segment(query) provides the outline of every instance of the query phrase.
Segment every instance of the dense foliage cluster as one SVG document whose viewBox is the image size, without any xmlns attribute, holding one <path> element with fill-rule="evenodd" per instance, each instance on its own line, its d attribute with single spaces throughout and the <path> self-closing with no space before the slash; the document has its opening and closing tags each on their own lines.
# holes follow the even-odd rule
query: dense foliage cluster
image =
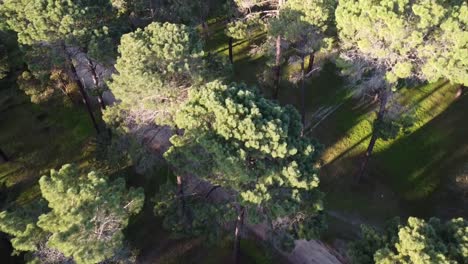
<svg viewBox="0 0 468 264">
<path fill-rule="evenodd" d="M 296 110 L 290 107 L 282 107 L 262 97 L 258 93 L 242 84 L 234 84 L 226 85 L 216 81 L 207 84 L 199 89 L 190 92 L 188 101 L 175 117 L 175 124 L 184 131 L 183 135 L 176 135 L 171 138 L 173 145 L 165 154 L 166 159 L 175 167 L 185 173 L 192 173 L 213 183 L 234 190 L 238 195 L 237 201 L 248 210 L 247 217 L 254 222 L 274 222 L 281 218 L 277 232 L 290 231 L 290 238 L 301 238 L 310 239 L 315 237 L 320 226 L 305 226 L 319 217 L 322 208 L 321 195 L 317 188 L 319 182 L 314 164 L 318 154 L 316 147 L 307 139 L 300 136 L 301 130 L 300 118 Z"/>
<path fill-rule="evenodd" d="M 410 217 L 406 224 L 401 224 L 399 220 L 395 220 L 389 223 L 383 234 L 370 227 L 363 226 L 362 231 L 362 239 L 353 243 L 350 250 L 354 263 L 375 263 L 379 264 L 402 263 L 465 263 L 468 258 L 468 222 L 461 218 L 453 219 L 444 223 L 440 220 L 436 218 L 432 218 L 428 221 L 423 220 L 418 218 Z"/>
<path fill-rule="evenodd" d="M 119 50 L 120 55 L 115 66 L 118 72 L 109 85 L 116 97 L 122 100 L 122 107 L 133 110 L 144 109 L 158 110 L 162 112 L 161 115 L 175 104 L 185 89 L 189 87 L 194 83 L 200 81 L 199 72 L 202 61 L 203 52 L 201 43 L 194 30 L 188 26 L 166 23 L 152 23 L 143 30 L 139 29 L 132 33 L 123 36 Z"/>
<path fill-rule="evenodd" d="M 111 6 L 108 0 L 86 0 L 64 1 L 58 0 L 48 1 L 36 0 L 32 1 L 28 0 L 5 0 L 1 7 L 1 13 L 10 29 L 18 32 L 18 39 L 20 43 L 31 45 L 43 42 L 53 43 L 59 41 L 74 42 L 89 38 L 92 33 L 102 24 L 96 23 L 96 18 L 101 17 L 107 20 L 111 10 Z"/>
<path fill-rule="evenodd" d="M 58 171 L 52 170 L 49 176 L 42 176 L 39 183 L 42 196 L 49 209 L 37 205 L 32 209 L 23 209 L 1 212 L 0 217 L 0 227 L 2 231 L 14 236 L 12 242 L 16 251 L 28 251 L 41 262 L 49 262 L 53 256 L 46 253 L 54 249 L 66 258 L 71 258 L 77 263 L 98 263 L 111 258 L 123 249 L 123 229 L 128 225 L 129 217 L 139 212 L 143 206 L 144 196 L 142 189 L 126 188 L 122 178 L 110 182 L 102 174 L 93 171 L 84 176 L 74 165 L 65 165 Z"/>
<path fill-rule="evenodd" d="M 321 145 L 308 135 L 314 128 L 309 123 L 320 123 L 345 103 L 325 102 L 313 115 L 321 121 L 306 117 L 306 95 L 315 95 L 314 86 L 319 83 L 321 65 L 332 65 L 333 76 L 344 75 L 351 90 L 334 91 L 339 101 L 355 95 L 370 105 L 379 102 L 375 120 L 362 134 L 371 137 L 356 180 L 360 183 L 377 141 L 394 139 L 413 125 L 413 113 L 420 110 L 402 106 L 405 100 L 397 97 L 402 87 L 442 79 L 460 85 L 457 98 L 463 94 L 468 83 L 468 3 L 461 0 L 163 0 L 0 0 L 0 82 L 14 84 L 36 104 L 35 110 L 48 106 L 73 107 L 84 105 L 99 136 L 85 144 L 101 170 L 90 171 L 74 165 L 65 165 L 38 180 L 40 195 L 27 201 L 8 200 L 0 213 L 0 230 L 8 235 L 16 253 L 24 253 L 26 261 L 38 263 L 133 263 L 124 233 L 132 217 L 144 209 L 145 193 L 154 196 L 152 211 L 175 238 L 194 237 L 217 243 L 229 237 L 234 239 L 234 256 L 237 263 L 243 225 L 258 228 L 261 237 L 276 249 L 292 252 L 298 240 L 319 239 L 325 226 L 324 195 L 319 189 L 318 170 L 322 164 Z M 410 217 L 405 224 L 393 220 L 383 232 L 363 225 L 361 239 L 351 243 L 349 256 L 356 263 L 400 264 L 439 263 L 468 263 L 468 223 L 462 217 L 445 222 L 435 218 L 426 220 Z M 110 176 L 102 168 L 115 168 L 145 174 L 145 188 L 127 188 L 124 177 Z M 292 106 L 279 104 L 280 87 L 300 87 L 300 113 Z M 240 68 L 255 60 L 264 67 L 246 84 L 239 78 Z M 171 174 L 165 179 L 156 179 L 156 164 L 167 166 Z M 0 176 L 13 174 L 31 164 L 16 159 L 13 152 L 14 169 Z M 0 165 L 11 163 L 11 159 L 0 147 Z M 79 127 L 72 131 L 73 137 L 91 138 Z M 57 127 L 67 129 L 76 120 L 72 118 Z M 48 123 L 38 130 L 49 133 L 52 126 Z M 353 152 L 361 147 L 362 140 L 346 152 Z M 48 115 L 41 112 L 35 119 L 46 119 Z M 225 51 L 219 44 L 222 40 L 227 42 Z M 12 101 L 8 94 L 0 103 Z M 0 115 L 9 110 L 9 106 L 0 110 Z M 347 167 L 342 167 L 350 175 L 354 173 Z"/>
</svg>

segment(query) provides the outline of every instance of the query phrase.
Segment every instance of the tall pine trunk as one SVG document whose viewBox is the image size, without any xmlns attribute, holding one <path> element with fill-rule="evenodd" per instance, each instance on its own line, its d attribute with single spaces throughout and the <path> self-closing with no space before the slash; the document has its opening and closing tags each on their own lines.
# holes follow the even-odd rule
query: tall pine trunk
<svg viewBox="0 0 468 264">
<path fill-rule="evenodd" d="M 281 72 L 281 36 L 277 36 L 276 43 L 276 48 L 275 65 L 273 70 L 274 72 L 274 88 L 275 90 L 274 95 L 274 99 L 278 99 L 279 93 L 279 88 Z M 286 0 L 279 0 L 278 3 L 277 10 L 278 14 L 277 14 L 279 17 L 279 13 L 285 1 Z"/>
<path fill-rule="evenodd" d="M 305 57 L 303 54 L 301 57 L 301 118 L 302 124 L 301 135 L 303 135 L 305 127 L 306 120 L 305 115 L 306 115 L 305 98 Z"/>
<path fill-rule="evenodd" d="M 310 73 L 312 71 L 315 57 L 315 52 L 313 52 L 309 54 L 309 61 L 307 69 L 307 73 Z"/>
<path fill-rule="evenodd" d="M 274 87 L 275 91 L 274 95 L 274 99 L 278 99 L 279 93 L 279 89 L 281 70 L 281 36 L 278 36 L 276 40 L 276 51 L 274 71 Z"/>
<path fill-rule="evenodd" d="M 229 59 L 231 63 L 232 65 L 233 63 L 233 38 L 231 37 L 229 37 Z"/>
<path fill-rule="evenodd" d="M 99 79 L 97 75 L 96 69 L 96 65 L 88 58 L 87 57 L 88 63 L 88 67 L 90 70 L 94 86 L 95 89 L 99 89 Z M 99 90 L 97 98 L 102 110 L 104 110 L 106 109 L 106 105 L 102 96 L 102 94 Z"/>
<path fill-rule="evenodd" d="M 234 263 L 237 264 L 239 263 L 240 255 L 240 245 L 241 237 L 240 237 L 242 230 L 244 222 L 244 218 L 245 208 L 242 206 L 241 205 L 239 212 L 236 223 L 235 231 L 234 248 L 234 253 L 233 251 L 234 257 Z"/>
<path fill-rule="evenodd" d="M 72 61 L 72 59 L 70 55 L 67 51 L 65 45 L 63 45 L 64 52 L 66 53 L 68 61 L 69 61 L 70 68 L 74 78 L 75 79 L 82 97 L 84 103 L 87 109 L 87 111 L 89 115 L 95 129 L 98 134 L 100 133 L 100 130 L 96 120 L 92 111 L 92 108 L 88 98 L 87 94 L 81 81 L 80 80 L 75 67 Z"/>
<path fill-rule="evenodd" d="M 369 144 L 364 157 L 361 164 L 360 169 L 357 180 L 358 183 L 360 183 L 367 169 L 368 164 L 377 140 L 378 138 L 378 134 L 374 126 Z M 384 90 L 379 94 L 380 105 L 376 121 L 374 122 L 378 122 L 383 119 L 385 115 L 385 111 L 388 98 L 388 91 Z"/>
<path fill-rule="evenodd" d="M 9 158 L 1 148 L 0 149 L 0 161 L 3 162 L 8 162 L 9 160 Z"/>
</svg>

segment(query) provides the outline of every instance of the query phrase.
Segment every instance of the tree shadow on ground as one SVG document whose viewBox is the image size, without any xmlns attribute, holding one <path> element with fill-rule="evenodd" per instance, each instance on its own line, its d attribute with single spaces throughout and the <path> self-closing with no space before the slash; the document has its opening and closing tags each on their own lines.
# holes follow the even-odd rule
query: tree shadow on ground
<svg viewBox="0 0 468 264">
<path fill-rule="evenodd" d="M 437 197 L 437 191 L 443 190 L 456 171 L 468 161 L 468 125 L 465 111 L 468 107 L 468 97 L 466 95 L 451 104 L 449 108 L 416 131 L 398 140 L 387 149 L 375 154 L 375 162 L 372 168 L 375 174 L 380 175 L 383 181 L 387 183 L 406 200 L 416 200 L 412 203 L 407 203 L 409 208 L 422 215 L 426 212 L 433 213 L 437 203 L 444 203 L 444 201 L 432 201 L 431 197 Z M 454 201 L 455 197 L 447 198 Z M 466 209 L 461 212 L 466 214 Z"/>
</svg>

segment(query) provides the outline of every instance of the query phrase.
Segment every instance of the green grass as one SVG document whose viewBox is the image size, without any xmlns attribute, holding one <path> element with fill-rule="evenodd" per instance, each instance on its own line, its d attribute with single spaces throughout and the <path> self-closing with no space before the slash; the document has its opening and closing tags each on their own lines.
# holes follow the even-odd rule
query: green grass
<svg viewBox="0 0 468 264">
<path fill-rule="evenodd" d="M 355 188 L 349 188 L 358 169 L 360 160 L 369 142 L 377 105 L 351 98 L 349 89 L 344 87 L 344 81 L 339 76 L 333 66 L 325 64 L 320 74 L 306 82 L 306 115 L 309 127 L 306 134 L 319 140 L 325 147 L 321 162 L 323 166 L 320 172 L 323 190 L 327 193 L 326 201 L 328 209 L 346 211 L 380 222 L 396 215 L 437 213 L 434 208 L 444 201 L 431 201 L 432 198 L 444 185 L 449 177 L 468 161 L 468 122 L 462 122 L 464 112 L 467 108 L 467 96 L 455 100 L 456 86 L 442 81 L 436 83 L 410 88 L 404 88 L 399 91 L 396 100 L 414 114 L 415 122 L 407 134 L 400 133 L 394 140 L 378 140 L 369 168 L 369 178 L 377 180 L 371 185 Z M 249 57 L 250 41 L 239 41 L 239 45 L 234 47 L 234 80 L 254 85 L 258 83 L 257 76 L 267 69 L 267 59 L 260 56 Z M 279 97 L 280 104 L 292 104 L 299 108 L 301 95 L 298 86 L 287 81 L 287 77 L 298 70 L 298 65 L 283 66 Z M 214 33 L 207 41 L 207 49 L 212 52 L 217 51 L 227 57 L 227 38 L 223 33 L 222 25 L 216 24 L 212 26 Z M 324 119 L 317 118 L 311 115 L 322 108 L 331 108 L 335 110 Z M 263 91 L 266 97 L 272 96 L 272 91 L 267 89 Z M 255 41 L 264 40 L 265 36 L 261 35 Z M 316 127 L 312 129 L 318 121 L 322 122 Z"/>
<path fill-rule="evenodd" d="M 396 99 L 413 109 L 415 122 L 407 134 L 401 133 L 393 140 L 378 140 L 374 149 L 375 157 L 372 161 L 380 166 L 372 166 L 373 174 L 383 174 L 383 179 L 387 181 L 396 192 L 409 199 L 422 198 L 430 193 L 437 185 L 436 178 L 431 182 L 426 182 L 425 186 L 421 185 L 408 188 L 415 177 L 424 173 L 432 162 L 441 157 L 436 153 L 428 155 L 424 146 L 438 146 L 448 151 L 456 145 L 445 142 L 451 138 L 446 134 L 441 134 L 436 130 L 431 130 L 422 135 L 420 130 L 450 107 L 455 99 L 454 95 L 457 87 L 446 83 L 441 82 L 434 84 L 413 88 L 403 89 Z M 333 173 L 342 174 L 343 169 L 354 174 L 356 167 L 345 163 L 364 152 L 368 144 L 373 122 L 377 116 L 370 106 L 356 107 L 356 102 L 350 102 L 345 104 L 318 128 L 314 134 L 325 144 L 326 148 L 322 157 L 325 165 L 329 165 L 335 168 L 340 165 L 341 169 Z M 458 137 L 451 139 L 463 144 L 464 138 L 460 134 Z M 459 131 L 468 131 L 461 123 L 458 127 Z M 404 148 L 396 146 L 403 141 Z M 444 172 L 440 171 L 441 177 Z M 379 155 L 384 152 L 388 154 Z"/>
<path fill-rule="evenodd" d="M 385 175 L 394 175 L 386 179 L 392 187 L 402 193 L 408 199 L 421 199 L 433 193 L 444 180 L 446 175 L 452 174 L 468 160 L 468 127 L 465 114 L 468 107 L 468 99 L 466 95 L 453 103 L 454 91 L 453 87 L 447 87 L 436 92 L 422 102 L 420 107 L 425 111 L 419 111 L 420 121 L 417 126 L 411 134 L 403 136 L 392 142 L 391 146 L 381 147 L 376 156 L 376 163 Z M 393 167 L 392 164 L 399 164 Z M 407 157 L 415 157 L 410 159 Z"/>
</svg>

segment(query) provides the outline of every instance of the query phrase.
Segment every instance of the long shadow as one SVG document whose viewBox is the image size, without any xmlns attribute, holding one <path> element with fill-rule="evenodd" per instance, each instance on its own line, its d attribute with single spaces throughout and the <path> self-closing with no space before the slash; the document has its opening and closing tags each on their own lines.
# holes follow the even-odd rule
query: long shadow
<svg viewBox="0 0 468 264">
<path fill-rule="evenodd" d="M 337 156 L 333 159 L 327 164 L 325 165 L 329 166 L 332 166 L 335 162 L 339 160 L 348 154 L 358 146 L 364 142 L 370 139 L 371 135 L 372 134 L 368 134 L 368 135 L 362 138 L 362 139 L 355 143 L 339 155 Z"/>
<path fill-rule="evenodd" d="M 468 109 L 468 96 L 464 96 L 453 103 L 449 108 L 416 131 L 409 135 L 398 140 L 387 149 L 374 155 L 376 162 L 382 170 L 383 180 L 390 184 L 392 188 L 402 194 L 404 198 L 411 199 L 424 199 L 430 197 L 439 190 L 443 189 L 445 184 L 450 181 L 451 175 L 468 161 L 468 124 L 466 121 L 466 109 Z M 425 208 L 429 207 L 433 209 L 434 205 L 426 203 Z"/>
<path fill-rule="evenodd" d="M 332 147 L 343 138 L 343 135 L 347 135 L 350 133 L 350 129 L 356 125 L 369 113 L 375 108 L 376 104 L 367 103 L 355 106 L 357 102 L 353 100 L 350 100 L 342 106 L 342 109 L 338 109 L 338 110 L 327 118 L 317 129 L 311 134 L 327 145 L 325 146 Z M 328 171 L 334 167 L 332 166 L 344 165 L 338 160 L 345 158 L 353 150 L 367 139 L 370 137 L 371 130 L 369 133 L 340 154 L 323 167 Z M 418 99 L 412 108 L 418 108 L 416 107 L 448 83 L 442 82 Z M 356 157 L 349 157 L 350 161 Z M 417 87 L 413 88 L 417 90 Z M 374 120 L 368 120 L 371 122 Z"/>
<path fill-rule="evenodd" d="M 266 33 L 262 33 L 257 35 L 251 39 L 247 39 L 239 40 L 234 42 L 232 48 L 233 46 L 233 52 L 236 53 L 236 52 L 235 48 L 238 46 L 248 42 L 252 42 L 252 44 L 254 44 L 264 37 L 265 35 L 266 37 Z M 229 48 L 228 46 L 222 49 L 216 49 L 216 53 L 222 53 L 228 50 Z M 223 37 L 225 38 L 227 44 L 228 39 L 227 37 Z"/>
<path fill-rule="evenodd" d="M 431 91 L 427 92 L 425 92 L 425 95 L 420 98 L 415 102 L 411 103 L 415 106 L 413 108 L 417 107 L 419 105 L 424 101 L 435 93 L 443 87 L 448 84 L 448 81 L 441 81 L 436 87 L 431 89 Z M 423 92 L 420 88 L 428 84 L 424 84 L 413 88 L 408 88 L 411 89 L 415 89 L 421 91 L 419 92 Z"/>
</svg>

